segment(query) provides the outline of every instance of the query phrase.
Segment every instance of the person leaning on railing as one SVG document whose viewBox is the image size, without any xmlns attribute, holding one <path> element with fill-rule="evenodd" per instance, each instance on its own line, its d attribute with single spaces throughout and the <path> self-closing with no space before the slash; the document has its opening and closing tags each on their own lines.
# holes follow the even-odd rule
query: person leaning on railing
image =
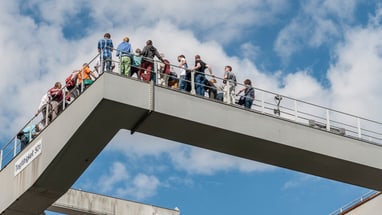
<svg viewBox="0 0 382 215">
<path fill-rule="evenodd" d="M 240 96 L 240 98 L 238 102 L 239 105 L 244 105 L 244 107 L 250 109 L 253 103 L 255 96 L 255 91 L 253 87 L 250 79 L 246 79 L 244 82 L 244 88 L 243 88 L 235 95 L 238 96 L 240 95 L 240 93 L 244 92 L 244 95 Z"/>
<path fill-rule="evenodd" d="M 25 127 L 23 130 L 18 133 L 16 137 L 20 140 L 20 145 L 22 151 L 29 143 L 30 142 L 39 134 L 40 130 L 39 126 L 37 125 L 32 125 Z"/>
<path fill-rule="evenodd" d="M 204 96 L 205 94 L 205 86 L 206 80 L 205 73 L 205 69 L 209 69 L 208 70 L 211 76 L 213 76 L 212 72 L 212 68 L 206 63 L 202 60 L 201 59 L 200 55 L 196 55 L 195 58 L 195 66 L 189 70 L 195 71 L 194 77 L 195 87 L 195 91 L 196 95 Z"/>
<path fill-rule="evenodd" d="M 42 97 L 40 103 L 38 107 L 38 109 L 35 115 L 36 118 L 40 112 L 42 115 L 42 119 L 39 124 L 41 127 L 41 128 L 45 127 L 50 120 L 48 119 L 51 118 L 51 109 L 52 109 L 50 105 L 48 92 L 46 92 Z M 49 111 L 49 113 L 46 112 Z"/>
<path fill-rule="evenodd" d="M 147 40 L 146 42 L 146 46 L 143 48 L 142 52 L 143 60 L 142 58 L 141 71 L 142 79 L 148 82 L 152 80 L 155 82 L 156 80 L 156 75 L 152 70 L 154 67 L 154 59 L 155 55 L 162 63 L 164 61 L 160 55 L 158 51 L 153 45 L 152 41 L 151 40 Z"/>
<path fill-rule="evenodd" d="M 93 83 L 93 82 L 97 77 L 90 68 L 88 64 L 89 63 L 84 63 L 82 69 L 78 72 L 77 79 L 77 83 L 79 91 L 81 94 L 83 91 L 83 89 L 85 89 Z"/>
<path fill-rule="evenodd" d="M 62 92 L 62 85 L 60 82 L 56 82 L 54 86 L 48 92 L 48 94 L 50 102 L 52 109 L 52 121 L 57 117 L 61 108 L 59 108 L 60 104 L 62 105 L 62 103 L 64 96 Z"/>
<path fill-rule="evenodd" d="M 65 85 L 66 89 L 70 92 L 70 96 L 73 98 L 76 98 L 78 95 L 77 82 L 79 70 L 73 70 L 73 71 L 65 80 Z"/>
</svg>

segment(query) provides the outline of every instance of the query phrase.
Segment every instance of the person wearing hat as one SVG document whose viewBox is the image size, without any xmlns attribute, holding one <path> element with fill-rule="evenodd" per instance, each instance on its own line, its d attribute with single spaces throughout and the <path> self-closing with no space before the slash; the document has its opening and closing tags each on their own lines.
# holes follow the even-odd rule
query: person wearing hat
<svg viewBox="0 0 382 215">
<path fill-rule="evenodd" d="M 117 48 L 116 55 L 120 60 L 120 74 L 123 75 L 130 76 L 131 64 L 131 44 L 129 43 L 129 39 L 128 37 L 124 37 L 122 43 L 119 44 Z"/>
</svg>

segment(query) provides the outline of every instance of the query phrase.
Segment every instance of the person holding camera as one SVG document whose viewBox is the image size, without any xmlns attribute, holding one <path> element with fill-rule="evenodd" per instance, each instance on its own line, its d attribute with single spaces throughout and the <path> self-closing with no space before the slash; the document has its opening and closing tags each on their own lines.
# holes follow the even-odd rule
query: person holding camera
<svg viewBox="0 0 382 215">
<path fill-rule="evenodd" d="M 234 104 L 235 98 L 235 88 L 237 84 L 236 77 L 236 75 L 232 72 L 232 68 L 230 65 L 226 65 L 228 66 L 225 66 L 225 71 L 224 75 L 223 84 L 225 84 L 224 89 L 224 95 L 223 102 L 229 104 Z"/>
</svg>

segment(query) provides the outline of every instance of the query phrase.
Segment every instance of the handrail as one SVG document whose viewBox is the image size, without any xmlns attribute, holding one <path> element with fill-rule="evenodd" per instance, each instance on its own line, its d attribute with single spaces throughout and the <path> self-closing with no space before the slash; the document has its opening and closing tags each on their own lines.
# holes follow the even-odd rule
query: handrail
<svg viewBox="0 0 382 215">
<path fill-rule="evenodd" d="M 329 214 L 330 215 L 340 215 L 344 213 L 346 211 L 363 202 L 367 201 L 376 196 L 380 194 L 382 194 L 378 191 L 371 190 L 366 193 L 350 202 L 339 208 Z"/>
<path fill-rule="evenodd" d="M 382 130 L 382 123 L 329 108 L 283 95 L 256 87 L 252 87 L 255 89 L 255 98 L 252 107 L 246 110 L 260 113 L 279 118 L 284 120 L 288 120 L 308 126 L 313 128 L 335 133 L 346 137 L 355 138 L 373 144 L 382 145 L 382 133 L 378 132 Z M 0 149 L 0 172 L 21 150 L 19 144 L 15 135 L 11 140 Z M 157 85 L 163 87 L 158 81 L 161 74 L 158 70 L 158 64 L 160 61 L 142 57 L 142 59 L 153 61 L 154 65 L 151 72 L 155 74 L 156 80 L 152 80 Z M 191 80 L 187 81 L 191 84 L 192 89 L 189 93 L 195 96 L 195 83 L 194 76 L 199 71 L 191 71 Z M 38 118 L 35 116 L 26 123 L 22 130 L 35 122 Z M 205 77 L 211 77 L 222 83 L 223 78 L 218 77 L 205 73 Z M 89 65 L 103 53 L 99 53 L 88 62 Z M 171 69 L 173 73 L 175 69 L 183 69 L 170 63 Z M 244 87 L 242 83 L 237 82 L 236 90 L 239 87 Z M 224 104 L 238 107 L 242 107 L 236 104 Z M 84 91 L 83 86 L 81 86 L 81 95 Z M 100 61 L 100 70 L 104 61 Z M 62 104 L 63 110 L 67 107 Z M 66 85 L 61 89 L 65 91 Z M 179 81 L 179 74 L 176 72 L 178 79 Z M 200 85 L 207 87 L 204 83 Z M 102 70 L 99 75 L 103 74 Z M 223 85 L 220 84 L 219 89 Z M 77 98 L 73 98 L 72 102 Z M 113 61 L 119 63 L 118 61 Z M 168 86 L 163 86 L 169 88 Z"/>
<path fill-rule="evenodd" d="M 16 155 L 22 151 L 22 147 L 20 141 L 17 140 L 17 136 L 15 135 L 3 146 L 1 147 L 0 152 L 0 171 L 10 163 L 16 156 Z M 48 115 L 51 110 L 49 110 L 49 105 L 47 105 L 46 111 L 45 113 L 41 110 L 28 121 L 22 128 L 19 132 L 23 132 L 22 131 L 29 126 L 31 126 L 37 125 L 43 120 L 39 118 L 40 114 L 38 113 L 43 113 L 46 117 L 46 122 L 44 126 L 43 124 L 41 131 L 37 132 L 40 133 L 46 128 L 48 119 Z M 66 107 L 65 105 L 66 101 L 66 95 L 65 97 L 66 87 L 66 83 L 61 89 L 63 92 L 63 100 L 58 104 L 62 104 L 62 111 L 64 111 Z M 32 141 L 35 137 L 33 138 L 31 133 L 33 129 L 30 129 L 28 140 L 28 143 Z M 101 54 L 98 54 L 95 56 L 87 63 L 90 64 Z"/>
</svg>

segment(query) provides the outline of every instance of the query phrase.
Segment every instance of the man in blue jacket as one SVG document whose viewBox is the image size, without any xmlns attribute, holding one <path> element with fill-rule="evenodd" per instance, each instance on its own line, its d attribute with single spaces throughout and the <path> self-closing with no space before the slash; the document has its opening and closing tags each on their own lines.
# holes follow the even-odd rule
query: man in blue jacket
<svg viewBox="0 0 382 215">
<path fill-rule="evenodd" d="M 116 56 L 120 58 L 120 74 L 123 75 L 130 76 L 131 64 L 131 54 L 132 56 L 131 49 L 131 44 L 129 43 L 129 39 L 130 38 L 127 37 L 123 38 L 123 42 L 118 45 L 116 53 Z"/>
</svg>

